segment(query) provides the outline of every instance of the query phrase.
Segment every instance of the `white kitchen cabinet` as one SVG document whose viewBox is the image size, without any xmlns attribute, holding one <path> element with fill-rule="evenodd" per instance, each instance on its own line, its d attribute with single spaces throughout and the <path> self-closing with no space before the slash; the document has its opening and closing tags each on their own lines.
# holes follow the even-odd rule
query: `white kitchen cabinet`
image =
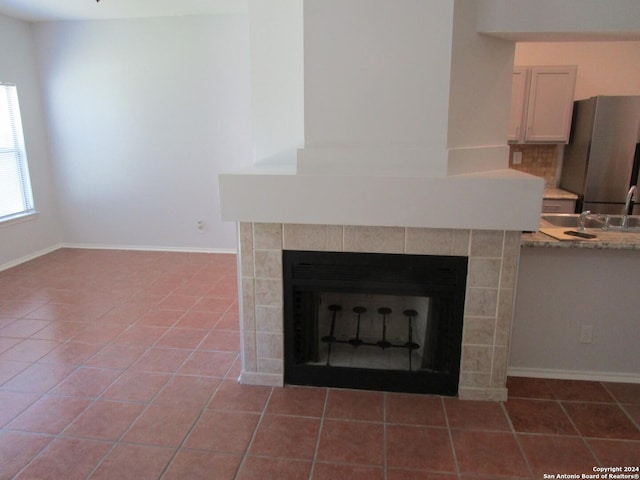
<svg viewBox="0 0 640 480">
<path fill-rule="evenodd" d="M 515 67 L 513 76 L 511 112 L 508 139 L 509 143 L 567 143 L 569 139 L 571 124 L 576 73 L 577 68 L 573 66 L 535 66 L 531 67 Z"/>
</svg>

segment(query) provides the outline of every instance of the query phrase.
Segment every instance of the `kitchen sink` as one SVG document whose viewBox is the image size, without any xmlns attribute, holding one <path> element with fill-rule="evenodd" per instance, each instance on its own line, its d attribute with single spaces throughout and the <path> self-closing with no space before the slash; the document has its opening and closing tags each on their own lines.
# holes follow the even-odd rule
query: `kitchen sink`
<svg viewBox="0 0 640 480">
<path fill-rule="evenodd" d="M 541 216 L 542 220 L 543 220 L 554 226 L 570 228 L 579 228 L 579 214 L 547 214 Z M 600 229 L 605 225 L 604 218 L 599 218 L 595 216 L 588 216 L 585 220 L 585 228 L 596 228 Z"/>
<path fill-rule="evenodd" d="M 585 220 L 585 228 L 590 229 L 599 229 L 620 232 L 640 233 L 640 215 L 628 216 L 626 228 L 621 227 L 622 215 L 589 215 Z M 553 226 L 567 228 L 579 228 L 579 214 L 546 214 L 541 216 L 542 220 Z"/>
<path fill-rule="evenodd" d="M 605 217 L 605 220 L 608 219 L 608 225 L 610 230 L 619 231 L 625 231 L 621 229 L 622 217 L 621 215 L 610 215 Z M 626 230 L 634 232 L 640 231 L 640 218 L 639 214 L 634 216 L 627 216 Z"/>
</svg>

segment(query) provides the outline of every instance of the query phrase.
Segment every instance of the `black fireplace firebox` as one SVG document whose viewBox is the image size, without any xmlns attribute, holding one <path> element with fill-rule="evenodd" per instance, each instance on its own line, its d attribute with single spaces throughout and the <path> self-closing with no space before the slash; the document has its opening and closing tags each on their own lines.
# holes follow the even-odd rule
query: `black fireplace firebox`
<svg viewBox="0 0 640 480">
<path fill-rule="evenodd" d="M 284 321 L 285 352 L 284 381 L 288 384 L 418 393 L 428 393 L 455 396 L 458 391 L 468 257 L 417 255 L 297 251 L 284 250 L 283 255 Z"/>
</svg>

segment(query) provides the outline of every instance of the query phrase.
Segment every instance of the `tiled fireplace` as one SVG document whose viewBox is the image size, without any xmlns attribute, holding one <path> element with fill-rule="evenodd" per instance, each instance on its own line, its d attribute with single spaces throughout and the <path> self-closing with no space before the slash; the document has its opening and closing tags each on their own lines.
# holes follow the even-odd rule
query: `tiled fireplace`
<svg viewBox="0 0 640 480">
<path fill-rule="evenodd" d="M 282 250 L 467 256 L 468 261 L 458 397 L 466 399 L 506 399 L 506 371 L 517 265 L 519 254 L 520 231 L 446 229 L 259 223 L 244 222 L 239 225 L 242 328 L 243 369 L 240 382 L 251 384 L 284 385 L 283 285 Z"/>
</svg>

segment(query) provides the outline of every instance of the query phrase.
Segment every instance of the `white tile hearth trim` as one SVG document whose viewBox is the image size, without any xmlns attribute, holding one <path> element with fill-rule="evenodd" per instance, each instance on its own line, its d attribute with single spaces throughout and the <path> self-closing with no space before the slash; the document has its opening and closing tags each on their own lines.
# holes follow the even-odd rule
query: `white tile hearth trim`
<svg viewBox="0 0 640 480">
<path fill-rule="evenodd" d="M 507 400 L 506 379 L 509 342 L 512 322 L 514 295 L 519 255 L 520 231 L 440 229 L 393 227 L 251 223 L 240 223 L 238 237 L 240 241 L 238 264 L 240 268 L 242 349 L 243 365 L 240 381 L 244 383 L 272 385 L 283 383 L 283 378 L 282 273 L 281 258 L 283 249 L 298 250 L 469 256 L 469 268 L 465 306 L 459 397 L 466 399 Z"/>
</svg>

